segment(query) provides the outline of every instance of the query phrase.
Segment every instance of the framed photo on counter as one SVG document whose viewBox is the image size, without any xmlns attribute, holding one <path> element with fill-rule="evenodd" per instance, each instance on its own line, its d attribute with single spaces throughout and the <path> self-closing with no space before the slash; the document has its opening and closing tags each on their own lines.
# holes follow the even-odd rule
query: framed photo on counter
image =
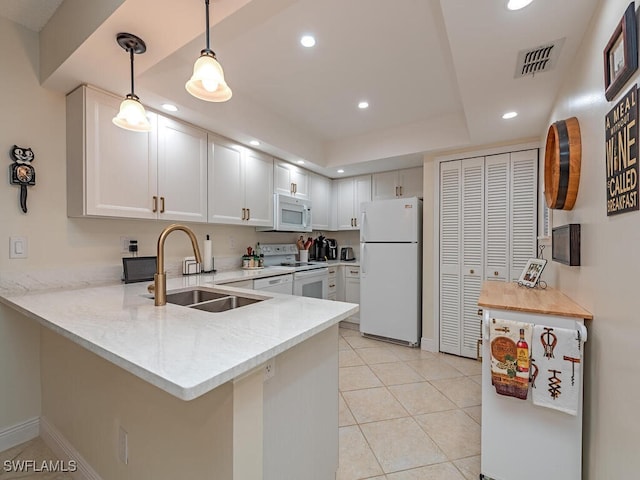
<svg viewBox="0 0 640 480">
<path fill-rule="evenodd" d="M 536 286 L 540 279 L 541 274 L 547 262 L 548 261 L 544 259 L 533 258 L 528 260 L 527 264 L 524 269 L 518 281 L 518 285 L 522 285 L 527 287 L 532 288 Z"/>
<path fill-rule="evenodd" d="M 631 2 L 627 8 L 622 18 L 618 24 L 604 50 L 605 97 L 609 101 L 613 100 L 618 93 L 636 70 L 638 66 L 637 26 L 634 2 Z"/>
</svg>

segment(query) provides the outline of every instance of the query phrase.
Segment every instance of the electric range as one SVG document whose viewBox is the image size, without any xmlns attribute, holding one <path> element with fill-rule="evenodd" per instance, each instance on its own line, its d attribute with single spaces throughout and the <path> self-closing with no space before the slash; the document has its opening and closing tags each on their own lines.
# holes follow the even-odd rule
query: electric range
<svg viewBox="0 0 640 480">
<path fill-rule="evenodd" d="M 264 256 L 264 262 L 265 266 L 289 266 L 293 268 L 293 289 L 294 295 L 326 299 L 328 294 L 328 269 L 326 263 L 322 262 L 301 262 L 296 259 L 298 252 L 296 244 L 268 244 L 266 245 L 261 245 L 261 252 Z"/>
</svg>

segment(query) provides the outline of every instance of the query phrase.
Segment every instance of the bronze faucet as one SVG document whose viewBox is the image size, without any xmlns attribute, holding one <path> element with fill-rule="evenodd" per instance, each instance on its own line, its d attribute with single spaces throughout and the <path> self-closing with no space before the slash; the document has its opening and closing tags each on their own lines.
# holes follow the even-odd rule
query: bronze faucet
<svg viewBox="0 0 640 480">
<path fill-rule="evenodd" d="M 198 264 L 202 264 L 202 261 L 196 236 L 188 227 L 178 224 L 172 224 L 165 228 L 161 233 L 158 239 L 157 248 L 157 271 L 154 276 L 154 284 L 148 287 L 151 292 L 152 288 L 154 292 L 154 300 L 155 306 L 161 306 L 166 304 L 166 273 L 164 270 L 164 246 L 165 240 L 170 233 L 176 230 L 182 230 L 188 235 L 191 241 L 196 261 Z"/>
</svg>

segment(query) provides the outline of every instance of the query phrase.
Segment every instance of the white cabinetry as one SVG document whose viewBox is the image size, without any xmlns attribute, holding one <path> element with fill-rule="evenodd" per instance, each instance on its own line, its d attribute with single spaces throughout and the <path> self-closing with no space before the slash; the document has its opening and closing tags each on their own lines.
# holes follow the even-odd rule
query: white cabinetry
<svg viewBox="0 0 640 480">
<path fill-rule="evenodd" d="M 183 221 L 206 222 L 207 183 L 201 180 L 206 176 L 206 132 L 150 112 L 148 114 L 153 130 L 147 133 L 132 132 L 116 127 L 111 120 L 119 111 L 120 98 L 82 85 L 67 96 L 67 200 L 69 216 L 96 216 L 178 220 Z"/>
<path fill-rule="evenodd" d="M 207 222 L 207 133 L 203 130 L 176 121 L 162 116 L 158 116 L 158 218 L 183 221 L 200 222 Z"/>
<path fill-rule="evenodd" d="M 536 256 L 537 149 L 440 163 L 440 240 L 439 299 L 440 351 L 476 358 L 480 329 L 477 302 L 484 278 L 504 281 L 517 280 L 528 259 Z"/>
<path fill-rule="evenodd" d="M 338 286 L 337 276 L 338 269 L 338 265 L 330 265 L 328 268 L 328 291 L 327 298 L 330 300 L 337 300 Z"/>
<path fill-rule="evenodd" d="M 329 178 L 313 173 L 309 173 L 310 198 L 312 206 L 312 226 L 313 230 L 329 230 L 331 222 L 331 209 L 332 183 Z"/>
<path fill-rule="evenodd" d="M 292 195 L 304 199 L 309 199 L 309 173 L 305 170 L 296 166 L 280 160 L 274 160 L 274 177 L 275 187 L 274 192 L 288 195 Z"/>
<path fill-rule="evenodd" d="M 373 200 L 380 200 L 404 197 L 423 196 L 423 167 L 414 168 L 373 174 L 372 179 L 372 196 Z"/>
<path fill-rule="evenodd" d="M 334 182 L 334 192 L 337 196 L 337 230 L 359 230 L 360 203 L 371 200 L 371 175 L 365 175 L 363 176 L 353 177 L 337 180 Z"/>
<path fill-rule="evenodd" d="M 344 266 L 345 284 L 345 302 L 360 304 L 360 266 Z M 359 324 L 359 312 L 349 317 L 348 321 Z"/>
<path fill-rule="evenodd" d="M 259 226 L 273 226 L 273 162 L 271 157 L 250 150 L 216 136 L 209 135 L 209 167 L 208 171 L 209 199 L 209 222 L 214 223 L 237 224 Z"/>
</svg>

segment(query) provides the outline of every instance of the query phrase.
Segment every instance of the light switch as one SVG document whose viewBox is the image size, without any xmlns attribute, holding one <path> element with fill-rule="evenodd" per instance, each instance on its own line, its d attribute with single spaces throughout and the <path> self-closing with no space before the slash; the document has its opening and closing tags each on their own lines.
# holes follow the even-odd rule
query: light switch
<svg viewBox="0 0 640 480">
<path fill-rule="evenodd" d="M 10 253 L 9 258 L 15 259 L 20 258 L 28 258 L 28 241 L 27 237 L 21 236 L 10 236 Z"/>
</svg>

